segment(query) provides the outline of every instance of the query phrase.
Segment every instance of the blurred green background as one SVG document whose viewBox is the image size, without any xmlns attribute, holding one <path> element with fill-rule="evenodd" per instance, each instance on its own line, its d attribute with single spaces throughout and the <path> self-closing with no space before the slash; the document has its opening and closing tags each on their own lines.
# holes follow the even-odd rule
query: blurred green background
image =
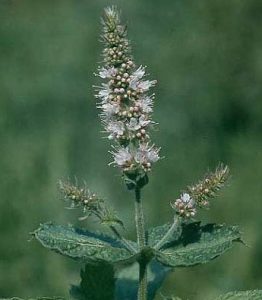
<svg viewBox="0 0 262 300">
<path fill-rule="evenodd" d="M 59 179 L 75 176 L 86 181 L 90 187 L 113 204 L 126 221 L 129 238 L 134 237 L 132 213 L 133 209 L 132 196 L 123 185 L 117 169 L 106 167 L 111 158 L 107 151 L 111 148 L 109 142 L 102 138 L 100 122 L 98 118 L 92 85 L 99 83 L 93 75 L 101 58 L 102 45 L 98 41 L 100 30 L 100 17 L 103 7 L 110 4 L 116 4 L 122 9 L 124 18 L 127 22 L 137 64 L 147 64 L 152 79 L 158 80 L 154 119 L 160 124 L 153 136 L 155 143 L 161 146 L 164 159 L 156 164 L 150 176 L 150 184 L 144 190 L 144 195 L 148 226 L 169 221 L 172 217 L 169 201 L 176 198 L 185 186 L 198 180 L 207 170 L 215 167 L 220 160 L 230 165 L 232 173 L 230 184 L 219 198 L 214 201 L 211 210 L 200 215 L 204 221 L 237 224 L 243 229 L 245 240 L 249 247 L 239 245 L 222 257 L 204 266 L 178 270 L 169 276 L 162 289 L 163 294 L 175 293 L 185 299 L 210 299 L 218 294 L 229 290 L 262 288 L 262 204 L 261 200 L 262 188 L 262 113 L 261 90 L 262 68 L 262 0 L 219 0 L 187 1 L 169 0 L 155 1 L 53 0 L 0 0 L 0 243 L 0 295 L 4 297 L 14 296 L 31 297 L 42 295 L 56 295 L 67 296 L 68 285 L 77 282 L 80 265 L 44 249 L 34 241 L 29 242 L 29 232 L 37 228 L 39 223 L 51 220 L 62 224 L 77 223 L 78 212 L 68 211 L 58 195 L 56 185 Z"/>
</svg>

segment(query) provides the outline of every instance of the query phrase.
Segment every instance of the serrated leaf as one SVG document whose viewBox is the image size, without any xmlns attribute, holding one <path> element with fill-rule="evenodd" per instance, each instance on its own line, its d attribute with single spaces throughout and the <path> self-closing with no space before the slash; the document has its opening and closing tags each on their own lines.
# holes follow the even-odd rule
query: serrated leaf
<svg viewBox="0 0 262 300">
<path fill-rule="evenodd" d="M 131 266 L 120 271 L 117 276 L 116 287 L 116 300 L 132 300 L 137 299 L 139 269 L 137 262 Z M 153 259 L 148 266 L 148 300 L 153 300 L 155 296 L 157 291 L 160 287 L 168 274 L 171 270 L 171 268 L 164 266 Z"/>
<path fill-rule="evenodd" d="M 93 263 L 101 260 L 110 263 L 131 263 L 135 261 L 135 256 L 131 254 L 127 249 L 122 246 L 118 240 L 114 239 L 109 236 L 90 232 L 86 230 L 78 229 L 71 226 L 63 226 L 51 224 L 42 224 L 33 234 L 38 241 L 45 247 L 61 254 L 86 263 L 90 262 Z"/>
<path fill-rule="evenodd" d="M 149 229 L 147 238 L 148 240 L 148 245 L 152 247 L 160 240 L 162 239 L 162 238 L 165 234 L 170 228 L 172 224 L 168 223 L 163 225 L 154 227 Z M 161 248 L 165 247 L 165 245 L 178 239 L 180 239 L 179 238 L 181 234 L 181 230 L 177 229 L 179 230 L 174 231 L 172 235 L 167 239 L 165 243 Z"/>
<path fill-rule="evenodd" d="M 222 254 L 228 250 L 233 246 L 233 242 L 237 241 L 241 241 L 241 235 L 237 226 L 229 226 L 210 224 L 201 227 L 199 222 L 189 224 L 184 225 L 182 229 L 182 233 L 180 238 L 172 243 L 166 244 L 165 247 L 156 253 L 157 260 L 166 265 L 174 267 L 183 267 L 206 263 Z"/>
<path fill-rule="evenodd" d="M 81 270 L 81 281 L 79 286 L 72 286 L 70 291 L 70 295 L 77 300 L 102 300 L 100 299 L 114 300 L 115 284 L 114 269 L 112 265 L 105 262 L 98 262 L 100 263 L 95 265 L 89 264 L 86 265 L 84 270 Z"/>
<path fill-rule="evenodd" d="M 216 298 L 216 300 L 261 300 L 262 298 L 262 290 L 255 290 L 251 291 L 246 291 L 232 292 L 219 296 L 221 297 Z"/>
</svg>

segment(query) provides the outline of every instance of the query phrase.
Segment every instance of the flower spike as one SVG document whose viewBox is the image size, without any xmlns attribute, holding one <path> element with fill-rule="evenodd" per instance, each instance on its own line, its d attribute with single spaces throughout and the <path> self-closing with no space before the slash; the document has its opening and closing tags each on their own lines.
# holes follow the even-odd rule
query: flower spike
<svg viewBox="0 0 262 300">
<path fill-rule="evenodd" d="M 83 217 L 79 218 L 79 220 L 83 220 L 91 216 L 95 216 L 99 220 L 101 224 L 110 225 L 119 225 L 123 226 L 123 222 L 117 217 L 114 211 L 108 208 L 104 200 L 100 198 L 95 194 L 90 192 L 86 186 L 80 187 L 78 185 L 74 185 L 68 182 L 59 181 L 59 188 L 64 200 L 71 202 L 71 208 L 82 208 L 84 215 Z"/>
<path fill-rule="evenodd" d="M 145 80 L 146 71 L 144 66 L 136 66 L 132 57 L 130 44 L 127 35 L 126 27 L 121 24 L 119 13 L 115 7 L 110 7 L 105 9 L 105 13 L 102 22 L 103 30 L 102 37 L 105 47 L 103 51 L 104 66 L 99 67 L 97 76 L 106 81 L 98 88 L 96 96 L 99 100 L 98 107 L 101 111 L 100 116 L 108 138 L 115 143 L 114 149 L 111 153 L 113 156 L 113 163 L 121 169 L 125 177 L 132 180 L 142 176 L 147 176 L 147 172 L 151 170 L 152 164 L 159 160 L 159 149 L 150 143 L 149 129 L 156 123 L 151 120 L 151 115 L 153 111 L 153 103 L 154 95 L 149 95 L 148 91 L 156 84 L 156 80 Z"/>
<path fill-rule="evenodd" d="M 220 164 L 215 171 L 208 174 L 200 181 L 197 184 L 187 187 L 185 192 L 182 193 L 179 198 L 174 201 L 170 203 L 171 207 L 175 210 L 176 214 L 185 219 L 189 219 L 194 217 L 197 212 L 197 208 L 205 208 L 209 207 L 209 199 L 215 197 L 220 189 L 225 185 L 225 183 L 229 177 L 229 167 Z"/>
<path fill-rule="evenodd" d="M 188 194 L 194 199 L 199 207 L 208 207 L 209 205 L 209 199 L 212 198 L 216 197 L 221 188 L 224 186 L 229 177 L 229 170 L 228 166 L 223 166 L 225 165 L 221 164 L 220 163 L 214 172 L 209 173 L 201 180 L 196 184 L 191 186 L 188 186 L 187 189 Z"/>
</svg>

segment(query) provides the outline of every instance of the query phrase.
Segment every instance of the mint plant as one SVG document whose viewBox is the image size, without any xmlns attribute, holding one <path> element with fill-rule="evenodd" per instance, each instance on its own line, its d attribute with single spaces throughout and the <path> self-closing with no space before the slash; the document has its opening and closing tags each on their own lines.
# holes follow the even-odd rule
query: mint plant
<svg viewBox="0 0 262 300">
<path fill-rule="evenodd" d="M 96 75 L 104 81 L 96 90 L 100 115 L 107 137 L 112 143 L 111 153 L 113 158 L 111 164 L 119 168 L 127 189 L 133 193 L 135 210 L 134 220 L 138 240 L 132 241 L 124 238 L 124 223 L 112 208 L 98 195 L 90 191 L 86 185 L 60 181 L 59 186 L 63 199 L 73 208 L 81 208 L 83 215 L 80 219 L 94 218 L 111 231 L 112 235 L 76 228 L 72 226 L 62 226 L 51 223 L 42 224 L 32 235 L 45 247 L 85 264 L 80 274 L 81 280 L 80 285 L 70 287 L 70 296 L 77 300 L 147 300 L 154 299 L 166 276 L 175 268 L 192 266 L 209 262 L 229 250 L 235 242 L 242 242 L 239 227 L 214 224 L 203 225 L 197 219 L 198 210 L 209 208 L 212 201 L 226 184 L 229 177 L 229 168 L 221 163 L 214 171 L 207 174 L 197 183 L 186 187 L 169 205 L 174 214 L 173 221 L 147 230 L 144 217 L 142 190 L 149 182 L 149 175 L 154 163 L 161 159 L 160 148 L 155 146 L 150 140 L 150 130 L 157 125 L 152 119 L 154 95 L 149 90 L 156 85 L 156 81 L 146 79 L 146 68 L 135 63 L 131 53 L 131 49 L 127 34 L 126 26 L 121 24 L 119 12 L 115 7 L 108 7 L 105 11 L 102 21 L 103 65 L 99 67 Z M 221 296 L 216 300 L 231 299 L 262 299 L 262 291 L 233 292 Z M 176 297 L 162 298 L 167 299 L 180 299 Z"/>
</svg>

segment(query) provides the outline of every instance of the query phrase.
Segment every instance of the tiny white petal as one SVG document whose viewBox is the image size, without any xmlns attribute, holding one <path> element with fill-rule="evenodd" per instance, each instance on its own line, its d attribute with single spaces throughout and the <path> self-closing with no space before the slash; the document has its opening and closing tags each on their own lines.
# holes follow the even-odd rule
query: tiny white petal
<svg viewBox="0 0 262 300">
<path fill-rule="evenodd" d="M 187 193 L 183 193 L 181 197 L 181 199 L 184 203 L 188 203 L 190 200 L 190 195 Z"/>
<path fill-rule="evenodd" d="M 135 70 L 131 76 L 132 79 L 140 80 L 144 75 L 145 73 L 145 67 L 141 66 L 140 66 L 136 71 Z"/>
<path fill-rule="evenodd" d="M 131 84 L 129 84 L 132 89 L 136 90 L 138 89 L 142 91 L 143 92 L 144 92 L 148 91 L 151 87 L 155 85 L 157 81 L 155 80 L 151 81 L 147 80 L 143 81 L 142 79 L 141 81 L 136 77 L 132 78 L 131 77 L 130 83 Z"/>
<path fill-rule="evenodd" d="M 142 112 L 147 113 L 151 113 L 153 110 L 153 101 L 151 97 L 147 96 L 137 100 L 136 102 L 140 107 L 142 111 Z"/>
<path fill-rule="evenodd" d="M 107 84 L 102 84 L 102 86 L 101 86 L 99 91 L 98 92 L 97 97 L 101 99 L 102 101 L 102 103 L 107 101 L 111 91 L 109 85 Z"/>
<path fill-rule="evenodd" d="M 147 80 L 145 81 L 140 81 L 137 86 L 137 88 L 142 90 L 143 92 L 147 91 L 153 86 L 156 84 L 156 80 L 151 81 Z"/>
<path fill-rule="evenodd" d="M 120 111 L 120 107 L 118 103 L 105 103 L 101 105 L 102 113 L 102 117 L 105 117 L 107 119 L 111 118 L 112 116 L 116 114 Z"/>
<path fill-rule="evenodd" d="M 103 67 L 103 69 L 102 67 L 99 71 L 99 74 L 98 74 L 101 78 L 105 79 L 106 78 L 110 78 L 116 76 L 117 72 L 117 69 L 113 67 L 107 69 Z"/>
<path fill-rule="evenodd" d="M 195 205 L 195 201 L 192 199 L 188 193 L 184 193 L 181 195 L 181 199 L 184 204 L 188 205 L 193 207 Z"/>
<path fill-rule="evenodd" d="M 121 121 L 109 121 L 106 127 L 106 129 L 110 134 L 108 138 L 111 139 L 117 137 L 119 135 L 123 135 L 124 131 L 125 131 L 125 127 L 123 122 Z"/>
<path fill-rule="evenodd" d="M 137 118 L 134 118 L 132 117 L 127 125 L 127 128 L 131 131 L 136 131 L 141 128 L 141 124 L 140 126 L 139 122 Z"/>
<path fill-rule="evenodd" d="M 158 152 L 160 151 L 156 149 L 151 149 L 148 153 L 147 155 L 148 159 L 148 161 L 153 163 L 158 161 L 160 158 Z"/>
<path fill-rule="evenodd" d="M 148 144 L 140 144 L 140 145 L 135 155 L 135 159 L 137 163 L 145 164 L 148 163 L 153 163 L 159 160 L 159 149 L 155 148 L 152 146 L 149 147 Z"/>
<path fill-rule="evenodd" d="M 119 148 L 117 152 L 113 153 L 114 158 L 114 162 L 119 166 L 121 167 L 126 165 L 127 164 L 131 162 L 132 158 L 132 157 L 131 153 L 130 153 L 128 148 Z"/>
<path fill-rule="evenodd" d="M 151 123 L 151 121 L 146 119 L 146 116 L 142 115 L 139 117 L 139 123 L 140 127 L 145 127 Z"/>
</svg>

